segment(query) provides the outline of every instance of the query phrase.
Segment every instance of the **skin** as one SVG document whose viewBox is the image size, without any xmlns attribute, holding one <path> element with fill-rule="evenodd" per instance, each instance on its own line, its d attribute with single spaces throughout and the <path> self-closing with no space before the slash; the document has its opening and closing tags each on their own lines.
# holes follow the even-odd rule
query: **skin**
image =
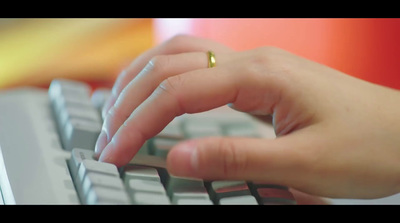
<svg viewBox="0 0 400 223">
<path fill-rule="evenodd" d="M 170 152 L 167 158 L 168 171 L 174 175 L 195 177 L 205 179 L 241 179 L 285 185 L 293 189 L 301 198 L 305 194 L 336 198 L 379 198 L 400 192 L 400 95 L 399 91 L 367 82 L 277 48 L 265 47 L 244 51 L 235 51 L 214 41 L 187 36 L 178 36 L 144 53 L 120 74 L 112 90 L 112 95 L 103 110 L 104 122 L 95 150 L 100 161 L 113 163 L 120 167 L 129 162 L 145 141 L 159 133 L 174 117 L 187 113 L 196 113 L 229 104 L 233 109 L 255 115 L 262 120 L 271 117 L 277 139 L 232 138 L 214 137 L 189 140 L 176 145 Z M 216 57 L 216 67 L 208 68 L 207 50 L 214 50 Z"/>
</svg>

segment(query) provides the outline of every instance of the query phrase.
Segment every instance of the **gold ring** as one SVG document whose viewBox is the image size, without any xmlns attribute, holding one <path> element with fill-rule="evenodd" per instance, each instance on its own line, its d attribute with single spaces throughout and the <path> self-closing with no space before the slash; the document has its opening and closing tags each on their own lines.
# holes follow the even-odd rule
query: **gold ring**
<svg viewBox="0 0 400 223">
<path fill-rule="evenodd" d="M 208 51 L 208 68 L 211 68 L 216 66 L 216 63 L 215 56 L 214 52 L 210 51 Z"/>
</svg>

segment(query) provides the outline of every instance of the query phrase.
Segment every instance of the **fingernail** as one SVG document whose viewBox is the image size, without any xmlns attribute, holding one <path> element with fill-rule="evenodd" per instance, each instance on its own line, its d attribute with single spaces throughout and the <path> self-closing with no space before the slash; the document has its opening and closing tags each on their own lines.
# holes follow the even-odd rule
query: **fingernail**
<svg viewBox="0 0 400 223">
<path fill-rule="evenodd" d="M 95 146 L 95 157 L 98 158 L 99 158 L 100 155 L 108 143 L 107 139 L 107 135 L 105 131 L 103 130 L 102 129 L 101 133 L 100 133 Z"/>
<path fill-rule="evenodd" d="M 113 163 L 114 159 L 112 151 L 113 151 L 113 148 L 111 147 L 115 147 L 114 146 L 112 142 L 114 141 L 112 141 L 106 145 L 101 154 L 99 158 L 97 159 L 101 162 L 106 162 Z"/>
</svg>

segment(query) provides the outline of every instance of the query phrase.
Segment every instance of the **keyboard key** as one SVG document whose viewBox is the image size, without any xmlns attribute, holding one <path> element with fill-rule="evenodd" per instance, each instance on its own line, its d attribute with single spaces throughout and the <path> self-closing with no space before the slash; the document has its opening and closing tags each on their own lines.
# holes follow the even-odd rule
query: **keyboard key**
<svg viewBox="0 0 400 223">
<path fill-rule="evenodd" d="M 205 204 L 213 204 L 213 203 L 210 199 L 208 194 L 207 191 L 199 188 L 197 188 L 197 191 L 194 187 L 192 190 L 181 190 L 183 191 L 178 190 L 173 192 L 171 196 L 172 204 L 188 204 L 192 203 Z"/>
<path fill-rule="evenodd" d="M 73 98 L 80 98 L 76 96 L 79 95 L 87 95 L 87 97 L 90 93 L 90 86 L 83 82 L 70 80 L 62 79 L 56 79 L 51 82 L 51 83 L 48 90 L 48 93 L 50 100 L 54 100 L 61 96 L 61 95 L 66 96 Z"/>
<path fill-rule="evenodd" d="M 129 196 L 127 194 L 125 190 L 118 190 L 114 188 L 100 187 L 95 186 L 91 188 L 87 195 L 87 198 L 85 199 L 83 203 L 86 204 L 108 204 L 106 205 L 113 204 L 119 205 L 124 204 L 130 204 Z"/>
<path fill-rule="evenodd" d="M 167 181 L 166 187 L 168 195 L 171 199 L 173 204 L 177 204 L 187 202 L 191 202 L 195 200 L 200 200 L 198 201 L 205 204 L 210 202 L 212 203 L 202 180 L 185 178 L 173 176 L 170 175 Z M 201 200 L 207 200 L 205 201 L 199 201 Z M 190 201 L 186 201 L 189 199 Z"/>
<path fill-rule="evenodd" d="M 251 193 L 247 184 L 247 182 L 243 181 L 213 181 L 210 183 L 208 183 L 209 190 L 211 199 L 215 202 L 213 203 L 219 204 L 220 199 L 227 197 L 243 196 L 247 195 L 251 195 Z"/>
<path fill-rule="evenodd" d="M 115 165 L 109 163 L 97 162 L 99 161 L 84 159 L 78 169 L 78 176 L 82 182 L 84 178 L 88 172 L 95 172 L 108 175 L 119 177 L 119 173 Z"/>
<path fill-rule="evenodd" d="M 131 179 L 141 179 L 160 182 L 160 178 L 158 172 L 156 168 L 143 166 L 137 165 L 129 165 L 123 168 L 123 177 L 126 184 L 128 185 L 128 181 Z"/>
<path fill-rule="evenodd" d="M 61 138 L 63 143 L 64 149 L 68 150 L 72 150 L 74 148 L 81 148 L 90 150 L 94 150 L 95 145 L 99 134 L 100 134 L 102 127 L 100 123 L 94 122 L 87 120 L 75 118 L 71 118 L 66 124 L 66 125 L 61 133 Z"/>
<path fill-rule="evenodd" d="M 89 190 L 93 187 L 103 187 L 112 188 L 120 190 L 124 190 L 124 185 L 123 187 L 122 180 L 118 177 L 100 173 L 94 172 L 90 172 L 88 173 L 87 173 L 83 181 L 82 186 L 82 190 L 83 194 L 88 194 Z"/>
<path fill-rule="evenodd" d="M 137 193 L 133 193 L 131 197 L 133 205 L 134 204 L 139 204 L 144 205 L 148 204 L 155 205 L 167 205 L 171 204 L 170 201 L 166 195 L 162 195 L 153 193 L 141 192 L 135 192 Z"/>
<path fill-rule="evenodd" d="M 81 104 L 70 104 L 65 106 L 59 113 L 58 118 L 58 123 L 61 128 L 65 126 L 67 122 L 71 120 L 73 118 L 83 119 L 101 124 L 101 121 L 100 116 L 96 110 L 92 107 L 87 105 Z"/>
<path fill-rule="evenodd" d="M 179 198 L 174 198 L 174 201 L 173 199 L 172 204 L 181 205 L 213 205 L 213 203 L 210 199 L 194 198 L 188 197 L 190 198 L 181 197 Z"/>
<path fill-rule="evenodd" d="M 94 152 L 90 150 L 84 149 L 74 148 L 71 152 L 71 158 L 69 159 L 68 164 L 73 180 L 75 180 L 75 179 L 77 175 L 79 166 L 82 162 L 84 159 L 94 160 L 93 155 L 94 157 Z"/>
<path fill-rule="evenodd" d="M 219 200 L 219 204 L 224 205 L 258 205 L 258 203 L 254 196 L 250 195 L 244 195 L 244 196 L 226 197 L 222 198 Z"/>
<path fill-rule="evenodd" d="M 166 195 L 166 192 L 163 186 L 160 181 L 149 180 L 137 179 L 130 179 L 128 183 L 128 189 L 134 193 L 139 192 L 143 192 L 154 193 L 159 194 Z"/>
</svg>

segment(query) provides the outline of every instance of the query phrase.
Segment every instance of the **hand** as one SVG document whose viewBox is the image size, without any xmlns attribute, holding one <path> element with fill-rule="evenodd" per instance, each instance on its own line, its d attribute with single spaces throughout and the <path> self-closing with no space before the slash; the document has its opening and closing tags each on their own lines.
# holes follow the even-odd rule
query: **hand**
<svg viewBox="0 0 400 223">
<path fill-rule="evenodd" d="M 398 91 L 369 83 L 279 49 L 271 47 L 262 47 L 252 50 L 237 52 L 222 45 L 208 40 L 184 36 L 178 36 L 158 47 L 152 49 L 133 62 L 118 78 L 113 89 L 113 95 L 103 113 L 106 118 L 96 148 L 100 160 L 122 166 L 131 159 L 146 140 L 156 135 L 175 117 L 185 113 L 196 113 L 228 104 L 234 109 L 259 116 L 272 115 L 277 139 L 231 138 L 215 137 L 189 140 L 176 145 L 170 152 L 167 158 L 168 169 L 172 174 L 207 179 L 244 179 L 254 181 L 265 181 L 288 186 L 309 194 L 328 197 L 365 198 L 377 198 L 400 192 L 400 95 Z M 207 68 L 207 58 L 206 53 L 209 49 L 215 52 L 217 63 L 215 68 Z"/>
</svg>

